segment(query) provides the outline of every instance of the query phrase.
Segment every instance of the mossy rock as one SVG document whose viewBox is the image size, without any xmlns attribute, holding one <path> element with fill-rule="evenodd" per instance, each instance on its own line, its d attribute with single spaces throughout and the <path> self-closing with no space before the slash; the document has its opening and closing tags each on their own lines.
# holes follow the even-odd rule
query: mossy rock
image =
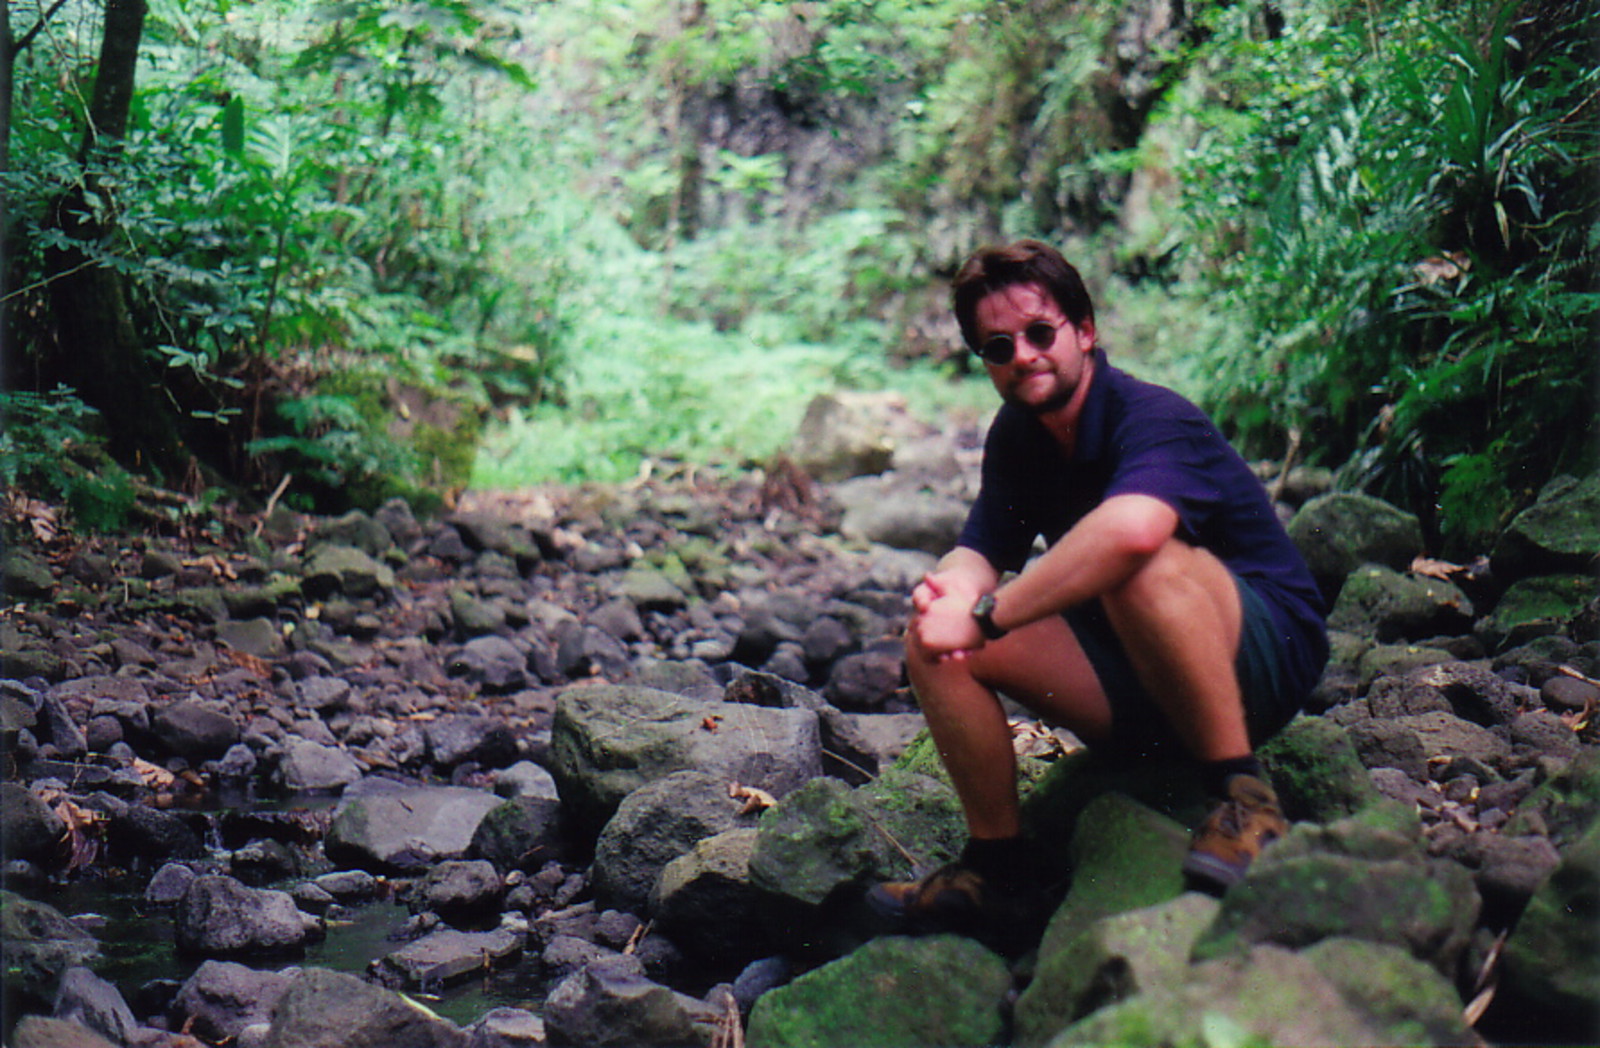
<svg viewBox="0 0 1600 1048">
<path fill-rule="evenodd" d="M 951 935 L 918 939 L 891 937 L 877 939 L 845 957 L 820 967 L 759 998 L 752 1011 L 745 1043 L 751 1048 L 916 1048 L 920 1046 L 991 1045 L 1001 1043 L 1004 1032 L 1003 1003 L 1012 983 L 1005 960 L 971 940 Z"/>
<path fill-rule="evenodd" d="M 1502 830 L 1506 836 L 1546 832 L 1558 846 L 1575 839 L 1600 820 L 1600 750 L 1586 748 L 1558 773 L 1542 784 L 1520 803 Z"/>
<path fill-rule="evenodd" d="M 1109 916 L 1162 903 L 1181 895 L 1186 887 L 1180 867 L 1191 842 L 1187 827 L 1120 793 L 1106 793 L 1089 802 L 1078 821 L 1068 852 L 1073 877 L 1067 895 L 1048 925 L 1040 950 L 1042 957 L 1048 955 L 1092 923 Z"/>
<path fill-rule="evenodd" d="M 1277 792 L 1287 819 L 1323 822 L 1349 815 L 1378 800 L 1379 796 L 1346 731 L 1323 716 L 1299 716 L 1260 749 L 1259 755 Z"/>
</svg>

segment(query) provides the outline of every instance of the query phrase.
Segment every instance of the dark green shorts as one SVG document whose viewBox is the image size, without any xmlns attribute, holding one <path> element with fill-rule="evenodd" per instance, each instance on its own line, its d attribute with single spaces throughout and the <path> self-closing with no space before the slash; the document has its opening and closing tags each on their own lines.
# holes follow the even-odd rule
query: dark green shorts
<svg viewBox="0 0 1600 1048">
<path fill-rule="evenodd" d="M 1112 743 L 1117 750 L 1136 756 L 1175 755 L 1184 750 L 1169 722 L 1140 681 L 1098 599 L 1064 613 L 1096 673 L 1113 710 Z M 1274 621 L 1264 601 L 1246 581 L 1234 576 L 1241 598 L 1243 626 L 1236 668 L 1243 695 L 1247 723 L 1253 745 L 1259 745 L 1279 730 L 1300 710 L 1303 696 L 1287 693 Z"/>
</svg>

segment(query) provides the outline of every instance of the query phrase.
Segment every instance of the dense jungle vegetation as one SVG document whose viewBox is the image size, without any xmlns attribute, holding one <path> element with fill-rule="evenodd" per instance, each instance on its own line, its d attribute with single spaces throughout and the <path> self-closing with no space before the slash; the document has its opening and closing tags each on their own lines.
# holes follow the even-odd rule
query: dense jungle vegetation
<svg viewBox="0 0 1600 1048">
<path fill-rule="evenodd" d="M 236 497 L 329 510 L 403 493 L 425 502 L 460 486 L 630 478 L 647 458 L 742 466 L 778 454 L 811 395 L 827 389 L 897 389 L 930 418 L 986 409 L 991 393 L 960 355 L 942 284 L 967 251 L 986 241 L 1032 235 L 1063 245 L 1092 279 L 1107 335 L 1127 367 L 1169 381 L 1205 404 L 1247 454 L 1323 465 L 1422 514 L 1444 550 L 1471 548 L 1556 474 L 1594 469 L 1600 98 L 1600 0 L 562 0 L 504 6 L 483 0 L 332 4 L 307 0 L 22 0 L 0 6 L 0 172 L 3 176 L 4 480 L 8 488 L 64 501 L 84 527 L 118 527 L 145 477 L 209 501 Z"/>
</svg>

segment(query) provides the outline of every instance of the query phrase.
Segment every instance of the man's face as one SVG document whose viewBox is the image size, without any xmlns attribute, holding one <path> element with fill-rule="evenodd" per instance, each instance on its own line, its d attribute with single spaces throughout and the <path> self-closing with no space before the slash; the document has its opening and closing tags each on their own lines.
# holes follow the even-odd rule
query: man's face
<svg viewBox="0 0 1600 1048">
<path fill-rule="evenodd" d="M 1015 355 L 1007 364 L 986 363 L 991 380 L 1002 399 L 1042 415 L 1067 406 L 1083 380 L 1096 335 L 1091 321 L 1076 328 L 1066 320 L 1051 296 L 1036 284 L 1025 284 L 1006 287 L 981 299 L 974 310 L 980 344 L 995 335 L 1010 335 L 1015 347 Z M 1053 341 L 1043 349 L 1030 340 L 1028 327 L 1042 322 L 1056 328 Z"/>
</svg>

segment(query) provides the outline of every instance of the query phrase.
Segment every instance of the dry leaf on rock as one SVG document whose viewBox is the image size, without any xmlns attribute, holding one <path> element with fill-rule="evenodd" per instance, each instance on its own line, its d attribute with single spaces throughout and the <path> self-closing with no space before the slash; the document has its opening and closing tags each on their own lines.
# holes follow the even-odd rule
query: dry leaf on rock
<svg viewBox="0 0 1600 1048">
<path fill-rule="evenodd" d="M 728 794 L 731 798 L 744 800 L 744 803 L 740 810 L 740 814 L 748 814 L 761 811 L 775 806 L 777 802 L 771 794 L 758 788 L 744 786 L 736 782 L 731 782 L 728 786 Z"/>
</svg>

